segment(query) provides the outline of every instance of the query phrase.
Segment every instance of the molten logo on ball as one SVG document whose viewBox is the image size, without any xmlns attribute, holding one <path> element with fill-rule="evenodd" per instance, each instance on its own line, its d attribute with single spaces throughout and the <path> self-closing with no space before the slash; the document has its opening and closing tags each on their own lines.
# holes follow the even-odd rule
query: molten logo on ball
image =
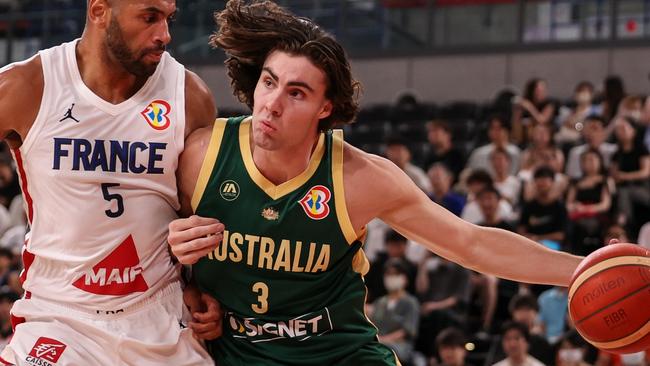
<svg viewBox="0 0 650 366">
<path fill-rule="evenodd" d="M 601 295 L 605 294 L 610 291 L 622 287 L 625 283 L 625 279 L 622 277 L 618 277 L 617 279 L 602 283 L 590 292 L 583 296 L 583 305 L 586 305 L 600 297 Z"/>
</svg>

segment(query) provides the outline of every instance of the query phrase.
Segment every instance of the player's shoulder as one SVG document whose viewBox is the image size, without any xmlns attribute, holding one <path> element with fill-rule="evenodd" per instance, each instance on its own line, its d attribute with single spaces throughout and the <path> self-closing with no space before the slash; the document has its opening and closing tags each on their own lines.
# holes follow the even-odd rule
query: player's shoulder
<svg viewBox="0 0 650 366">
<path fill-rule="evenodd" d="M 190 135 L 194 130 L 211 125 L 217 115 L 215 102 L 212 94 L 206 83 L 195 73 L 186 69 L 185 72 L 185 92 L 186 114 L 186 137 Z"/>
<path fill-rule="evenodd" d="M 379 175 L 395 173 L 396 168 L 399 172 L 399 168 L 389 160 L 380 156 L 366 152 L 346 142 L 343 149 L 343 159 L 345 170 L 353 172 L 360 172 L 364 174 L 381 174 Z"/>
<path fill-rule="evenodd" d="M 19 94 L 31 94 L 40 89 L 42 91 L 44 83 L 42 67 L 42 62 L 40 56 L 36 56 L 27 60 L 10 64 L 4 67 L 0 68 L 0 94 L 3 95 L 3 99 L 7 97 L 11 98 L 12 95 Z"/>
</svg>

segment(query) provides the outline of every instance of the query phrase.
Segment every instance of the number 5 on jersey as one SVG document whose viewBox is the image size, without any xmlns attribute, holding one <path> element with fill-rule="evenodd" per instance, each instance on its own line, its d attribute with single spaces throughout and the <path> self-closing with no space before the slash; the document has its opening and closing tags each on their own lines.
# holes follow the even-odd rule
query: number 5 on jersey
<svg viewBox="0 0 650 366">
<path fill-rule="evenodd" d="M 258 299 L 257 297 L 258 303 L 256 304 L 252 304 L 251 307 L 254 312 L 258 314 L 265 314 L 268 310 L 268 286 L 262 282 L 258 282 L 252 285 L 252 291 L 258 295 Z"/>
<path fill-rule="evenodd" d="M 110 203 L 114 200 L 116 201 L 116 210 L 108 209 L 104 211 L 106 215 L 111 218 L 116 218 L 120 216 L 124 213 L 124 207 L 123 198 L 121 194 L 115 193 L 110 193 L 108 188 L 118 187 L 121 185 L 118 183 L 102 183 L 101 186 L 104 199 Z"/>
</svg>

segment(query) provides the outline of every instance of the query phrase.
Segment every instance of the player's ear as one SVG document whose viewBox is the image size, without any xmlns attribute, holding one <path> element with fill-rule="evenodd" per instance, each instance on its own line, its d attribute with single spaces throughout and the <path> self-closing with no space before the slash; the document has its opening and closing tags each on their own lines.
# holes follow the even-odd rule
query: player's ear
<svg viewBox="0 0 650 366">
<path fill-rule="evenodd" d="M 318 117 L 319 120 L 322 119 L 326 118 L 330 116 L 333 108 L 332 102 L 330 100 L 326 100 L 322 107 Z"/>
<path fill-rule="evenodd" d="M 110 23 L 111 15 L 111 6 L 109 0 L 89 0 L 88 5 L 88 22 L 93 24 L 101 28 L 107 28 Z"/>
</svg>

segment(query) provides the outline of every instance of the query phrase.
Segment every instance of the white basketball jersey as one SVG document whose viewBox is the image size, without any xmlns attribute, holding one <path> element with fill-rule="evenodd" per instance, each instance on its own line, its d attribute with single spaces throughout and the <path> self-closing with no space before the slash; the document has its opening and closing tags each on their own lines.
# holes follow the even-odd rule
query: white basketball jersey
<svg viewBox="0 0 650 366">
<path fill-rule="evenodd" d="M 38 116 L 20 148 L 13 151 L 18 168 L 31 229 L 23 253 L 25 269 L 22 275 L 24 289 L 33 295 L 51 300 L 72 303 L 101 311 L 115 311 L 130 305 L 178 278 L 177 269 L 172 265 L 166 242 L 168 223 L 174 219 L 179 208 L 175 175 L 179 155 L 184 147 L 185 104 L 185 69 L 166 52 L 154 73 L 140 90 L 128 100 L 116 105 L 107 102 L 93 93 L 82 81 L 76 60 L 75 49 L 77 40 L 40 52 L 44 75 L 44 92 Z"/>
</svg>

